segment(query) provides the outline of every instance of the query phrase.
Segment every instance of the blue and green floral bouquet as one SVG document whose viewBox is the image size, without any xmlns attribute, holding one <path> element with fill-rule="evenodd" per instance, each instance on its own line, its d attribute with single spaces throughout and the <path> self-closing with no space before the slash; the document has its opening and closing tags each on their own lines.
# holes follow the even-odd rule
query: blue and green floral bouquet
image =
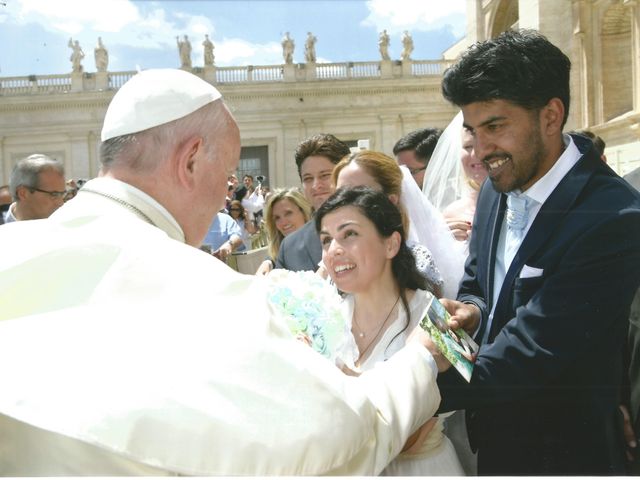
<svg viewBox="0 0 640 480">
<path fill-rule="evenodd" d="M 274 313 L 283 319 L 293 334 L 308 344 L 316 351 L 335 363 L 340 363 L 352 356 L 348 353 L 350 336 L 350 323 L 346 321 L 342 305 L 342 300 L 335 287 L 313 272 L 292 272 L 284 270 L 274 270 L 268 276 L 269 285 L 268 290 L 268 302 Z"/>
</svg>

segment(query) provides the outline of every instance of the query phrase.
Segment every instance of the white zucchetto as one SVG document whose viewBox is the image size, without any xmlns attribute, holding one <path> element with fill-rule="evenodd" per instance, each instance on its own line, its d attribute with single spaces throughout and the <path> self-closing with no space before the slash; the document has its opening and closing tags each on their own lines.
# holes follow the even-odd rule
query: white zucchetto
<svg viewBox="0 0 640 480">
<path fill-rule="evenodd" d="M 113 98 L 107 110 L 104 121 L 101 137 L 102 141 L 124 135 L 135 133 L 173 121 L 188 115 L 209 103 L 221 98 L 221 94 L 215 87 L 191 73 L 176 69 L 150 69 L 136 74 L 120 88 Z"/>
</svg>

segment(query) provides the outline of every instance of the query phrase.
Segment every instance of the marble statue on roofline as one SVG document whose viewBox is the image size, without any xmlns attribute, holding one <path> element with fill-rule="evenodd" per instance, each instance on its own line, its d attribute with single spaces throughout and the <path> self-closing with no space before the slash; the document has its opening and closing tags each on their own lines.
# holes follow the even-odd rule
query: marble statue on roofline
<svg viewBox="0 0 640 480">
<path fill-rule="evenodd" d="M 283 50 L 283 59 L 286 64 L 293 64 L 293 55 L 295 47 L 295 41 L 290 37 L 290 33 L 286 32 L 281 42 Z"/>
<path fill-rule="evenodd" d="M 208 34 L 205 34 L 205 39 L 202 44 L 204 49 L 204 66 L 213 66 L 214 64 L 215 56 L 213 51 L 215 47 L 209 38 Z"/>
<path fill-rule="evenodd" d="M 187 35 L 184 35 L 184 39 L 181 41 L 177 35 L 176 37 L 177 45 L 181 63 L 181 68 L 190 70 L 192 67 L 191 57 L 192 47 Z"/>
<path fill-rule="evenodd" d="M 385 28 L 379 35 L 378 45 L 380 53 L 382 60 L 390 60 L 388 49 L 390 42 L 390 38 Z"/>
<path fill-rule="evenodd" d="M 305 44 L 305 59 L 307 63 L 316 63 L 316 53 L 315 46 L 317 39 L 311 32 L 308 32 L 307 38 Z"/>
<path fill-rule="evenodd" d="M 83 71 L 82 60 L 84 59 L 85 55 L 82 49 L 79 44 L 78 40 L 73 41 L 70 37 L 68 44 L 69 48 L 73 49 L 70 58 L 72 65 L 72 72 L 79 73 Z"/>
<path fill-rule="evenodd" d="M 108 68 L 108 64 L 109 60 L 108 51 L 104 45 L 100 37 L 98 37 L 98 43 L 94 50 L 94 54 L 96 69 L 99 72 L 106 72 Z"/>
<path fill-rule="evenodd" d="M 413 40 L 409 32 L 405 30 L 402 37 L 403 50 L 400 58 L 404 61 L 411 60 L 411 53 L 413 52 L 414 46 Z"/>
</svg>

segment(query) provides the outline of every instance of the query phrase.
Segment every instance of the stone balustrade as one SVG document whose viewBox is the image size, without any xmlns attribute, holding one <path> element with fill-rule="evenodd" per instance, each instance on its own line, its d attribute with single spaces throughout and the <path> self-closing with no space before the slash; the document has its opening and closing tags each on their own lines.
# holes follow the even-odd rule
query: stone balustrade
<svg viewBox="0 0 640 480">
<path fill-rule="evenodd" d="M 193 73 L 214 84 L 228 84 L 270 82 L 294 82 L 363 79 L 386 79 L 406 77 L 433 76 L 441 76 L 444 71 L 453 62 L 444 60 L 402 61 L 383 61 L 370 62 L 314 63 L 255 66 L 243 66 L 221 67 L 212 66 L 192 68 Z M 86 92 L 106 90 L 117 90 L 137 72 L 134 71 L 114 72 L 76 73 L 49 75 L 35 75 L 16 77 L 0 77 L 0 96 L 16 96 L 76 92 Z"/>
</svg>

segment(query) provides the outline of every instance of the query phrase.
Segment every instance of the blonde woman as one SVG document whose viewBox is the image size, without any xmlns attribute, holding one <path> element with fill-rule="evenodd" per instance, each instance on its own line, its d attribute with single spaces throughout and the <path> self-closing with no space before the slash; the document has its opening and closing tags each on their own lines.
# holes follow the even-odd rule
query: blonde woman
<svg viewBox="0 0 640 480">
<path fill-rule="evenodd" d="M 282 241 L 285 237 L 302 227 L 311 217 L 311 206 L 299 189 L 294 188 L 276 190 L 270 195 L 265 209 L 264 220 L 267 232 L 268 240 L 268 248 L 269 256 L 259 267 L 256 274 L 265 275 L 273 269 L 275 265 L 273 259 L 276 258 Z"/>
</svg>

